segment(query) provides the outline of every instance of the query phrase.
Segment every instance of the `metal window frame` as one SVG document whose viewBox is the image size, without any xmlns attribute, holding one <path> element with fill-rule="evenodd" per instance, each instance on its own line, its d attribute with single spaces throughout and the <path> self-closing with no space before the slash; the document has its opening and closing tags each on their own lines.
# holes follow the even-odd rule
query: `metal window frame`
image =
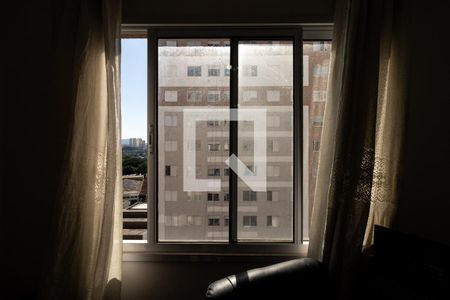
<svg viewBox="0 0 450 300">
<path fill-rule="evenodd" d="M 157 141 L 157 74 L 157 59 L 158 39 L 165 38 L 230 38 L 231 56 L 231 65 L 236 67 L 238 60 L 238 40 L 275 40 L 292 39 L 294 48 L 301 51 L 294 51 L 293 64 L 293 77 L 294 143 L 294 161 L 293 242 L 237 242 L 237 185 L 230 185 L 229 192 L 230 196 L 229 203 L 230 207 L 229 222 L 229 243 L 209 242 L 157 242 L 157 233 L 158 203 L 155 196 L 158 186 L 157 175 L 157 151 L 156 142 L 148 144 L 149 162 L 148 169 L 152 170 L 148 175 L 148 231 L 147 243 L 124 243 L 123 247 L 126 257 L 130 260 L 145 260 L 146 254 L 149 258 L 156 254 L 205 255 L 264 255 L 293 256 L 306 255 L 307 246 L 304 242 L 302 234 L 302 222 L 301 218 L 303 214 L 302 191 L 302 122 L 302 90 L 303 86 L 302 45 L 303 41 L 312 40 L 331 40 L 331 26 L 308 26 L 300 24 L 285 26 L 262 25 L 258 26 L 216 26 L 212 25 L 198 26 L 147 27 L 148 50 L 148 123 L 149 141 Z M 237 106 L 237 90 L 238 78 L 231 69 L 230 76 L 230 99 L 231 107 Z M 134 26 L 130 29 L 124 26 L 124 30 L 128 33 L 145 30 Z M 237 144 L 230 141 L 230 153 L 237 153 Z M 237 181 L 237 175 L 233 172 L 229 172 L 230 182 Z M 237 122 L 230 122 L 230 131 L 237 130 Z"/>
</svg>

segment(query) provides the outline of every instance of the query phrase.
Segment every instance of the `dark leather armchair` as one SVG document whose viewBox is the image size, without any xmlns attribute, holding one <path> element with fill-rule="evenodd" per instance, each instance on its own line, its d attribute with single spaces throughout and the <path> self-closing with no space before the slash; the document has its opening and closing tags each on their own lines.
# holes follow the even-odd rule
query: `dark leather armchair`
<svg viewBox="0 0 450 300">
<path fill-rule="evenodd" d="M 206 299 L 298 299 L 325 299 L 330 298 L 330 282 L 326 268 L 319 261 L 309 258 L 302 258 L 275 264 L 266 267 L 253 269 L 215 281 L 208 286 L 206 294 Z"/>
</svg>

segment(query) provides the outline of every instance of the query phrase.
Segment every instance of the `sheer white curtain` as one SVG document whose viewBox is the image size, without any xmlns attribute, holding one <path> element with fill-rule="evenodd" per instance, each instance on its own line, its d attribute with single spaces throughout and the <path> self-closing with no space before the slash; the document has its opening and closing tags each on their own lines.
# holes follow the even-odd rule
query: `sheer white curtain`
<svg viewBox="0 0 450 300">
<path fill-rule="evenodd" d="M 309 256 L 321 259 L 328 265 L 336 291 L 341 299 L 348 299 L 351 295 L 359 259 L 363 246 L 371 244 L 374 223 L 390 227 L 397 207 L 397 189 L 401 164 L 401 147 L 403 140 L 405 94 L 407 79 L 407 48 L 404 28 L 406 23 L 404 12 L 405 0 L 338 0 L 336 4 L 335 24 L 332 51 L 332 62 L 319 161 L 319 166 L 310 232 Z"/>
<path fill-rule="evenodd" d="M 65 26 L 62 32 L 66 37 L 55 35 L 56 39 L 71 39 L 75 47 L 72 63 L 73 92 L 71 98 L 62 100 L 72 102 L 71 118 L 67 120 L 71 125 L 68 147 L 63 167 L 63 175 L 60 194 L 60 201 L 57 206 L 56 213 L 53 256 L 50 261 L 41 292 L 41 299 L 106 299 L 120 298 L 121 263 L 122 247 L 121 214 L 122 190 L 121 175 L 119 65 L 121 0 L 75 0 L 62 2 L 60 13 L 66 13 L 74 18 L 70 20 L 59 19 L 61 26 Z"/>
</svg>

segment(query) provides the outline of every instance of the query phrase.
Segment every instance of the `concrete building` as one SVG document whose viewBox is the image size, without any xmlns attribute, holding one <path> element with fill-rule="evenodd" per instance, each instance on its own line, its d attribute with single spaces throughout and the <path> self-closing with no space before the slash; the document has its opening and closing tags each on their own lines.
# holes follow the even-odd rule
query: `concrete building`
<svg viewBox="0 0 450 300">
<path fill-rule="evenodd" d="M 229 108 L 230 91 L 229 86 L 229 40 L 184 39 L 180 40 L 159 40 L 158 153 L 158 186 L 159 240 L 228 241 L 229 169 L 224 162 L 229 156 L 229 121 L 212 119 L 196 123 L 196 140 L 186 140 L 183 134 L 183 110 L 192 108 L 223 109 Z M 239 108 L 263 108 L 267 110 L 267 149 L 266 164 L 267 192 L 253 192 L 242 180 L 238 179 L 238 238 L 242 240 L 267 241 L 290 241 L 293 237 L 293 70 L 293 48 L 291 42 L 261 42 L 242 43 L 239 47 Z M 305 42 L 304 47 L 304 80 L 303 85 L 304 143 L 303 182 L 308 188 L 302 192 L 307 208 L 314 191 L 326 90 L 330 49 L 328 42 Z M 256 172 L 254 153 L 253 133 L 254 125 L 250 122 L 239 122 L 238 137 L 238 155 L 251 171 Z M 183 188 L 183 176 L 193 176 L 197 179 L 220 179 L 221 191 L 186 192 Z M 183 154 L 184 143 L 188 150 L 195 150 L 196 166 L 184 171 Z M 303 218 L 309 220 L 309 212 Z"/>
</svg>

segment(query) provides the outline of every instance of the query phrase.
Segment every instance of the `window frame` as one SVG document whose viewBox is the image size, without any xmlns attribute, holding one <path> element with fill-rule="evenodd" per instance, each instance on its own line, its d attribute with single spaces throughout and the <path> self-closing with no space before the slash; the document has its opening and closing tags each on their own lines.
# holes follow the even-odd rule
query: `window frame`
<svg viewBox="0 0 450 300">
<path fill-rule="evenodd" d="M 303 240 L 303 230 L 302 163 L 303 152 L 302 119 L 303 70 L 302 53 L 303 42 L 309 40 L 331 40 L 331 25 L 315 27 L 298 24 L 294 26 L 215 26 L 211 25 L 198 27 L 194 26 L 146 27 L 148 47 L 148 77 L 148 125 L 149 141 L 158 141 L 156 125 L 158 121 L 157 111 L 158 97 L 158 73 L 157 59 L 158 39 L 213 38 L 230 38 L 231 46 L 231 52 L 236 50 L 239 41 L 248 40 L 281 40 L 292 39 L 294 48 L 293 61 L 293 100 L 294 122 L 294 141 L 293 212 L 293 242 L 237 242 L 230 240 L 230 242 L 158 242 L 157 234 L 158 202 L 155 197 L 159 185 L 154 175 L 157 169 L 157 151 L 156 142 L 148 143 L 148 190 L 147 240 L 138 242 L 123 242 L 123 248 L 125 252 L 136 253 L 136 252 L 152 254 L 158 253 L 195 254 L 256 255 L 260 254 L 287 255 L 295 255 L 306 254 L 308 241 Z M 232 206 L 237 204 L 237 197 L 232 197 L 230 188 L 230 212 L 229 219 L 235 218 L 234 226 L 237 226 L 237 208 L 236 215 L 232 215 Z M 230 76 L 230 84 L 237 83 L 237 76 Z M 236 65 L 238 61 L 230 57 L 232 65 Z M 230 85 L 230 99 L 236 97 L 233 93 Z"/>
</svg>

